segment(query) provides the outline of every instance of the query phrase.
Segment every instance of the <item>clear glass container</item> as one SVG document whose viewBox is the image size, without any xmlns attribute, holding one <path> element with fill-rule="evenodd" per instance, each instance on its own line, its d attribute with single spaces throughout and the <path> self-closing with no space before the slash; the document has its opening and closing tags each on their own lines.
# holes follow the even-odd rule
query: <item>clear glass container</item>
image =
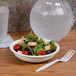
<svg viewBox="0 0 76 76">
<path fill-rule="evenodd" d="M 7 35 L 8 25 L 8 21 L 9 13 L 8 4 L 6 2 L 0 1 L 0 42 L 1 44 L 5 42 L 7 39 Z"/>
<path fill-rule="evenodd" d="M 67 35 L 71 29 L 71 28 L 73 25 L 74 21 L 74 17 L 70 6 L 67 1 L 68 0 L 38 0 L 34 5 L 31 11 L 30 16 L 30 23 L 31 27 L 36 35 L 38 35 L 38 37 L 52 40 L 57 41 L 59 41 Z"/>
</svg>

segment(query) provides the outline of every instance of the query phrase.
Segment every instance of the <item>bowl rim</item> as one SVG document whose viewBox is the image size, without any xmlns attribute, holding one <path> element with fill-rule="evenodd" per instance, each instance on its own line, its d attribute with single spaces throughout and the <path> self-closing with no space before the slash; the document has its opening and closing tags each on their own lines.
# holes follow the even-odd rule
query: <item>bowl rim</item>
<svg viewBox="0 0 76 76">
<path fill-rule="evenodd" d="M 36 56 L 24 55 L 17 52 L 13 49 L 14 45 L 18 43 L 21 39 L 17 40 L 16 40 L 10 44 L 10 51 L 11 51 L 15 54 L 26 57 L 35 58 L 41 58 L 50 56 L 54 55 L 59 52 L 60 48 L 59 44 L 56 42 L 55 43 L 57 47 L 57 50 L 54 52 L 50 54 L 41 56 Z M 52 40 L 44 39 L 42 40 L 50 41 Z M 25 37 L 24 39 L 26 39 Z"/>
</svg>

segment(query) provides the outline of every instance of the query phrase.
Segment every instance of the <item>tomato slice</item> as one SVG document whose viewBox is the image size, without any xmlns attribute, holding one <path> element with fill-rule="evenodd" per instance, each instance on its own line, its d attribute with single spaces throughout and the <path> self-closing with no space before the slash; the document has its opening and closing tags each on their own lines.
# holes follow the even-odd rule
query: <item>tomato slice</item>
<svg viewBox="0 0 76 76">
<path fill-rule="evenodd" d="M 42 50 L 40 50 L 38 54 L 41 55 L 46 55 L 46 52 Z"/>
<path fill-rule="evenodd" d="M 29 54 L 28 51 L 26 51 L 26 50 L 22 52 L 22 54 L 27 55 Z"/>
<path fill-rule="evenodd" d="M 16 51 L 20 50 L 20 48 L 21 48 L 19 44 L 16 44 L 14 47 L 15 52 Z"/>
<path fill-rule="evenodd" d="M 53 50 L 54 47 L 51 43 L 51 47 Z"/>
</svg>

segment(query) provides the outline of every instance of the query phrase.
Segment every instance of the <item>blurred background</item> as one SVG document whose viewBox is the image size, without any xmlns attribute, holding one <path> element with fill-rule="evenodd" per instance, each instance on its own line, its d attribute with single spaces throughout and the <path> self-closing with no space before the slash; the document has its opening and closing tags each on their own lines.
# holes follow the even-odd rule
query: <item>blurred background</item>
<svg viewBox="0 0 76 76">
<path fill-rule="evenodd" d="M 27 31 L 31 30 L 30 24 L 29 21 L 29 17 L 31 9 L 34 4 L 37 0 L 0 0 L 3 1 L 8 2 L 9 3 L 10 15 L 9 20 L 9 24 L 8 31 L 11 32 L 25 31 Z M 74 16 L 76 16 L 76 0 L 68 0 L 68 1 L 72 8 Z M 76 28 L 76 22 L 75 25 L 74 24 L 73 28 Z"/>
</svg>

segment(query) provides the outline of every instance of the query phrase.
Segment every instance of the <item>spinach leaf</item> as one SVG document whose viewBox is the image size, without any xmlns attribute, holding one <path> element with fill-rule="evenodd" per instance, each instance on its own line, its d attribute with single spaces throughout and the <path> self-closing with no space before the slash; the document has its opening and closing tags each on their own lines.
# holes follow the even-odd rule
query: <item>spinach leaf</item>
<svg viewBox="0 0 76 76">
<path fill-rule="evenodd" d="M 38 55 L 39 50 L 40 50 L 39 46 L 36 46 L 34 49 L 34 55 Z"/>
<path fill-rule="evenodd" d="M 31 40 L 27 39 L 25 40 L 25 44 L 26 44 Z"/>
<path fill-rule="evenodd" d="M 51 43 L 54 47 L 55 43 L 52 39 L 50 43 Z"/>
<path fill-rule="evenodd" d="M 32 40 L 38 40 L 38 37 L 35 35 L 34 34 Z"/>
<path fill-rule="evenodd" d="M 36 35 L 32 35 L 32 31 L 31 31 L 26 39 L 27 41 L 34 40 L 38 40 L 38 37 Z"/>
<path fill-rule="evenodd" d="M 52 40 L 47 44 L 50 45 L 50 44 L 53 45 L 54 48 L 49 48 L 52 50 L 56 50 L 57 48 L 57 46 L 56 46 L 54 41 Z"/>
<path fill-rule="evenodd" d="M 54 50 L 58 49 L 57 48 L 56 44 L 54 47 Z"/>
<path fill-rule="evenodd" d="M 43 44 L 42 42 L 40 45 L 39 43 L 39 48 L 45 51 L 46 51 L 45 46 L 44 42 Z"/>
<path fill-rule="evenodd" d="M 34 55 L 37 55 L 38 57 L 38 52 L 41 50 L 47 51 L 46 50 L 43 43 L 38 45 L 34 48 Z"/>
<path fill-rule="evenodd" d="M 25 46 L 23 45 L 21 45 L 21 51 L 24 51 L 25 50 Z"/>
<path fill-rule="evenodd" d="M 43 43 L 43 39 L 41 38 L 38 40 L 39 44 Z"/>
<path fill-rule="evenodd" d="M 29 47 L 28 47 L 32 53 L 33 56 L 33 52 L 31 48 Z"/>
</svg>

